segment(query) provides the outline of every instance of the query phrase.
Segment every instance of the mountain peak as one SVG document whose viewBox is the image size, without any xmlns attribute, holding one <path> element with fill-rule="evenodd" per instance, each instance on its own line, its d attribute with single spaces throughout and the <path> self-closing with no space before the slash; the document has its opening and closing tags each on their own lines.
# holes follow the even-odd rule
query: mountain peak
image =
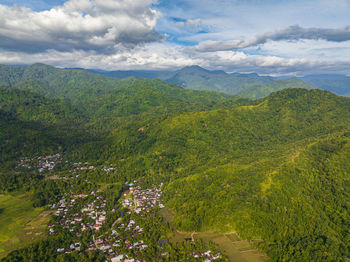
<svg viewBox="0 0 350 262">
<path fill-rule="evenodd" d="M 29 67 L 36 68 L 56 68 L 54 67 L 46 64 L 40 63 L 36 63 L 29 65 Z"/>
<path fill-rule="evenodd" d="M 233 72 L 235 73 L 231 73 L 230 75 L 240 77 L 251 77 L 256 78 L 261 77 L 256 73 L 250 73 L 242 74 L 244 73 Z"/>
<path fill-rule="evenodd" d="M 179 70 L 179 72 L 201 72 L 209 74 L 219 74 L 226 75 L 227 73 L 225 71 L 221 70 L 216 70 L 212 71 L 204 68 L 197 65 L 193 65 L 191 66 L 187 66 Z"/>
<path fill-rule="evenodd" d="M 209 72 L 209 71 L 197 65 L 190 65 L 192 66 L 187 66 L 182 68 L 181 70 L 180 68 L 180 71 L 187 70 L 191 70 L 202 71 Z"/>
</svg>

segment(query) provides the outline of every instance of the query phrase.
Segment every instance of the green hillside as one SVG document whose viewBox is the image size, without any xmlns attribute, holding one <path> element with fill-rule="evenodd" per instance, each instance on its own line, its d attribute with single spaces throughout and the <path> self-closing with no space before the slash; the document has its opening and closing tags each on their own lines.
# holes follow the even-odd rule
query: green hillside
<svg viewBox="0 0 350 262">
<path fill-rule="evenodd" d="M 132 78 L 120 80 L 111 78 L 96 74 L 86 72 L 82 70 L 71 70 L 59 69 L 49 66 L 41 64 L 36 64 L 29 66 L 0 66 L 0 87 L 7 89 L 18 89 L 25 90 L 39 94 L 48 98 L 64 100 L 70 103 L 86 115 L 96 119 L 135 115 L 147 112 L 151 115 L 162 113 L 171 113 L 181 111 L 195 111 L 204 110 L 221 107 L 223 103 L 232 103 L 236 104 L 237 98 L 222 94 L 211 92 L 199 92 L 191 90 L 186 90 L 174 84 L 155 79 L 138 79 Z"/>
<path fill-rule="evenodd" d="M 350 110 L 350 100 L 320 90 L 288 89 L 273 94 L 253 105 L 224 110 L 181 114 L 138 124 L 131 128 L 127 135 L 121 131 L 114 136 L 115 147 L 110 148 L 110 157 L 122 157 L 129 167 L 135 167 L 134 171 L 129 171 L 130 175 L 141 173 L 147 174 L 144 180 L 149 183 L 157 181 L 169 181 L 166 192 L 167 204 L 176 212 L 175 223 L 181 230 L 189 231 L 213 229 L 227 231 L 237 230 L 240 234 L 248 238 L 261 238 L 265 240 L 260 246 L 274 260 L 299 260 L 320 259 L 324 257 L 328 260 L 348 256 L 349 249 L 348 234 L 350 189 L 349 184 L 349 164 L 345 163 L 349 152 Z"/>
<path fill-rule="evenodd" d="M 212 158 L 222 162 L 228 157 L 232 158 L 236 155 L 249 154 L 249 151 L 257 151 L 257 146 L 265 150 L 275 147 L 282 143 L 294 142 L 301 139 L 343 130 L 348 127 L 348 114 L 349 110 L 348 99 L 335 96 L 328 92 L 317 90 L 308 91 L 301 89 L 287 89 L 287 90 L 272 94 L 268 98 L 260 100 L 249 105 L 234 108 L 230 110 L 218 110 L 163 116 L 143 122 L 130 124 L 127 138 L 121 134 L 123 131 L 116 130 L 115 141 L 119 143 L 119 138 L 125 142 L 135 140 L 134 144 L 127 145 L 138 153 L 151 155 L 156 152 L 165 156 L 170 155 L 171 159 L 164 157 L 160 163 L 169 161 L 174 163 L 195 161 L 192 168 L 198 168 L 201 162 L 205 164 Z"/>
<path fill-rule="evenodd" d="M 63 100 L 57 100 L 49 99 L 31 92 L 18 90 L 0 89 L 0 109 L 7 112 L 10 112 L 22 120 L 33 121 L 38 121 L 43 123 L 60 124 L 70 124 L 86 121 L 86 117 L 78 110 L 65 101 Z"/>
<path fill-rule="evenodd" d="M 74 155 L 83 158 L 89 156 L 93 159 L 100 157 L 94 150 L 103 150 L 104 138 L 112 128 L 127 125 L 135 120 L 148 119 L 163 114 L 190 111 L 200 111 L 219 108 L 228 108 L 249 102 L 242 99 L 214 92 L 203 92 L 191 90 L 186 90 L 176 85 L 155 79 L 134 79 L 118 80 L 77 70 L 63 70 L 40 64 L 29 66 L 0 66 L 0 77 L 3 89 L 0 89 L 0 109 L 10 115 L 18 125 L 14 124 L 14 129 L 4 125 L 3 132 L 11 143 L 7 143 L 8 150 L 3 151 L 2 160 L 6 159 L 17 160 L 18 156 L 24 156 L 26 151 L 31 154 L 42 152 L 53 152 L 52 148 L 40 136 L 49 136 L 54 143 L 56 148 L 70 149 L 69 154 L 72 150 Z M 21 148 L 22 141 L 26 140 L 26 136 L 20 136 L 21 132 L 10 132 L 10 130 L 25 129 L 24 133 L 31 133 L 22 126 L 22 122 L 35 130 L 33 137 L 28 140 L 27 148 L 33 146 L 36 150 Z M 34 137 L 43 142 L 36 145 Z"/>
<path fill-rule="evenodd" d="M 31 122 L 25 122 L 17 119 L 12 115 L 4 111 L 0 110 L 0 162 L 12 160 L 16 160 L 16 158 L 25 155 L 35 155 L 42 152 L 49 153 L 56 152 L 61 144 L 59 140 L 53 139 L 47 131 L 48 130 L 44 130 L 40 124 Z"/>
<path fill-rule="evenodd" d="M 74 148 L 81 144 L 96 140 L 99 134 L 88 130 L 85 128 L 88 118 L 75 108 L 63 100 L 51 99 L 26 91 L 16 90 L 0 89 L 0 150 L 0 163 L 17 161 L 21 157 L 36 156 L 42 154 L 48 154 L 60 152 Z"/>
<path fill-rule="evenodd" d="M 291 79 L 278 80 L 267 84 L 260 87 L 256 86 L 246 88 L 237 93 L 236 95 L 247 98 L 253 99 L 257 99 L 265 97 L 274 92 L 289 88 L 297 88 L 312 89 L 316 88 L 312 85 L 305 82 L 304 81 L 297 78 L 289 78 Z"/>
</svg>

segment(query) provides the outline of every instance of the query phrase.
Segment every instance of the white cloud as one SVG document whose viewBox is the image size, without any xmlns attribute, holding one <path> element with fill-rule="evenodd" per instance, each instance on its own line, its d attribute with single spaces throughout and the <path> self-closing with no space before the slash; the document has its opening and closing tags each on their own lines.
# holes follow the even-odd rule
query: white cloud
<svg viewBox="0 0 350 262">
<path fill-rule="evenodd" d="M 0 52 L 0 63 L 13 64 L 23 63 L 24 60 L 28 64 L 40 62 L 62 67 L 71 67 L 94 68 L 109 70 L 170 70 L 192 65 L 199 65 L 206 68 L 214 70 L 220 69 L 229 72 L 257 72 L 261 74 L 270 74 L 274 75 L 285 74 L 298 74 L 302 75 L 310 73 L 328 73 L 335 72 L 349 74 L 350 62 L 344 61 L 337 62 L 323 59 L 295 58 L 284 58 L 276 56 L 250 55 L 243 52 L 236 52 L 226 51 L 203 53 L 189 53 L 185 52 L 183 47 L 174 44 L 156 43 L 152 43 L 144 46 L 137 46 L 131 49 L 121 45 L 114 54 L 102 54 L 95 51 L 89 51 L 79 50 L 62 52 L 54 50 L 49 50 L 39 54 L 34 54 L 6 51 Z"/>
<path fill-rule="evenodd" d="M 264 54 L 273 54 L 276 56 L 292 58 L 301 58 L 305 57 L 315 59 L 320 59 L 332 61 L 350 61 L 350 41 L 338 42 L 331 42 L 324 40 L 303 40 L 298 42 L 283 41 L 279 42 L 271 41 L 267 42 L 259 51 L 259 53 Z"/>
<path fill-rule="evenodd" d="M 194 51 L 203 52 L 228 51 L 226 50 L 242 49 L 256 46 L 264 44 L 269 41 L 296 41 L 305 39 L 312 40 L 320 40 L 320 39 L 332 42 L 341 42 L 350 41 L 350 25 L 342 28 L 329 29 L 331 28 L 303 28 L 297 25 L 281 29 L 274 31 L 276 32 L 262 33 L 251 39 L 245 40 L 217 41 L 210 40 L 201 42 L 196 46 L 190 49 Z"/>
<path fill-rule="evenodd" d="M 148 69 L 173 69 L 196 64 L 211 69 L 221 69 L 226 71 L 255 72 L 266 74 L 337 72 L 350 73 L 349 36 L 350 32 L 349 6 L 349 0 L 331 0 L 333 4 L 325 0 L 267 1 L 194 0 L 164 1 L 157 5 L 156 0 L 69 0 L 62 5 L 43 11 L 35 11 L 25 7 L 0 5 L 0 63 L 18 64 L 41 62 L 62 67 L 102 68 L 107 70 Z M 194 47 L 184 47 L 190 43 L 199 43 Z M 296 20 L 302 26 L 291 26 Z M 342 4 L 340 8 L 334 3 L 338 2 Z M 282 29 L 276 28 L 276 20 L 278 24 Z M 161 41 L 167 35 L 167 41 Z M 156 11 L 158 7 L 163 12 Z"/>
<path fill-rule="evenodd" d="M 188 19 L 186 23 L 186 25 L 191 27 L 198 26 L 201 24 L 201 19 Z"/>
<path fill-rule="evenodd" d="M 185 22 L 181 21 L 177 21 L 179 22 L 174 22 L 176 26 L 180 27 L 184 27 L 185 26 Z"/>
<path fill-rule="evenodd" d="M 44 50 L 53 49 L 61 51 L 65 51 L 74 49 L 91 50 L 99 50 L 99 52 L 110 52 L 114 50 L 116 44 L 122 43 L 123 44 L 131 45 L 159 40 L 161 36 L 155 32 L 155 27 L 160 13 L 150 7 L 154 0 L 70 0 L 62 6 L 58 6 L 48 10 L 36 12 L 28 8 L 13 6 L 8 6 L 0 5 L 0 48 L 7 50 L 11 50 L 25 52 L 41 52 Z"/>
</svg>

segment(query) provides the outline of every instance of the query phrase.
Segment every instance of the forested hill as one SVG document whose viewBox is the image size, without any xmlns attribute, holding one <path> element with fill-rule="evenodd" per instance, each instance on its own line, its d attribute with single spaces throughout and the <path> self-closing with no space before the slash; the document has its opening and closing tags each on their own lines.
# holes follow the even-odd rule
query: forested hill
<svg viewBox="0 0 350 262">
<path fill-rule="evenodd" d="M 66 125 L 88 121 L 85 115 L 66 101 L 57 99 L 49 99 L 35 93 L 14 89 L 0 89 L 0 108 L 4 111 L 12 113 L 22 120 L 31 121 L 37 121 L 43 124 L 57 124 Z"/>
<path fill-rule="evenodd" d="M 42 128 L 42 127 L 39 123 L 27 122 L 19 120 L 13 115 L 0 109 L 0 157 L 1 169 L 4 168 L 3 163 L 6 162 L 16 161 L 20 156 L 36 155 L 39 153 L 50 153 L 57 152 L 62 144 L 59 139 L 52 139 L 50 132 Z"/>
<path fill-rule="evenodd" d="M 100 144 L 93 144 L 87 149 L 79 149 L 78 145 L 84 144 L 88 145 L 90 141 L 99 141 L 103 143 L 108 132 L 116 126 L 124 125 L 136 120 L 147 119 L 163 114 L 191 111 L 200 111 L 221 108 L 229 108 L 249 102 L 246 100 L 214 92 L 186 90 L 176 85 L 154 79 L 134 79 L 118 80 L 78 70 L 69 70 L 59 69 L 41 64 L 35 64 L 31 66 L 0 66 L 0 109 L 10 115 L 13 120 L 6 125 L 6 121 L 3 122 L 3 140 L 6 136 L 6 146 L 8 150 L 4 151 L 0 161 L 15 160 L 22 156 L 41 154 L 53 151 L 51 145 L 64 151 L 68 149 L 78 152 L 78 156 L 86 156 L 89 151 L 94 152 L 94 148 L 100 148 Z M 12 133 L 11 130 L 21 129 L 23 126 L 23 132 Z M 11 122 L 18 123 L 17 128 L 12 129 Z M 18 139 L 17 135 L 22 134 L 22 139 Z M 92 159 L 98 157 L 92 153 Z M 32 138 L 31 134 L 36 138 L 39 142 Z M 25 144 L 26 136 L 29 140 Z"/>
<path fill-rule="evenodd" d="M 0 89 L 0 163 L 2 163 L 2 168 L 4 163 L 11 164 L 16 161 L 21 157 L 55 153 L 70 150 L 84 143 L 96 140 L 99 134 L 86 130 L 85 125 L 89 119 L 77 109 L 65 101 L 54 99 L 49 99 L 34 93 L 26 91 Z"/>
<path fill-rule="evenodd" d="M 118 162 L 121 157 L 130 175 L 146 174 L 144 179 L 149 183 L 163 181 L 167 181 L 167 205 L 176 210 L 175 223 L 183 231 L 210 230 L 214 229 L 228 231 L 237 230 L 242 236 L 266 240 L 259 246 L 275 261 L 284 260 L 302 261 L 344 258 L 350 254 L 348 225 L 350 221 L 350 166 L 347 160 L 350 152 L 350 99 L 336 96 L 326 91 L 298 89 L 287 89 L 276 93 L 249 106 L 243 106 L 228 110 L 217 110 L 179 114 L 130 125 L 127 133 L 123 130 L 116 131 L 113 137 L 114 145 L 104 152 L 106 158 Z"/>
<path fill-rule="evenodd" d="M 149 164 L 158 165 L 168 170 L 171 166 L 175 169 L 180 165 L 182 171 L 185 166 L 190 170 L 197 169 L 204 165 L 203 170 L 210 164 L 224 163 L 231 159 L 249 155 L 253 152 L 257 154 L 262 151 L 278 148 L 283 144 L 295 143 L 309 139 L 314 139 L 337 132 L 341 132 L 349 129 L 350 113 L 350 99 L 336 96 L 327 91 L 298 89 L 287 89 L 273 94 L 268 97 L 246 105 L 230 109 L 226 109 L 170 115 L 144 121 L 131 123 L 127 134 L 122 130 L 115 130 L 115 148 L 110 149 L 110 153 L 118 157 L 118 154 L 124 154 L 133 157 L 132 152 L 137 152 L 137 155 L 145 161 L 149 158 Z M 153 161 L 155 157 L 162 156 L 161 160 Z M 126 150 L 124 153 L 120 145 L 124 145 Z"/>
<path fill-rule="evenodd" d="M 243 97 L 247 97 L 251 99 L 257 99 L 265 97 L 274 92 L 289 88 L 298 88 L 311 89 L 315 89 L 316 87 L 301 80 L 297 78 L 288 78 L 290 79 L 277 80 L 267 84 L 260 87 L 255 86 L 249 87 L 246 88 L 237 93 L 237 95 Z"/>
<path fill-rule="evenodd" d="M 191 67 L 186 67 L 173 73 L 174 74 L 163 80 L 178 84 L 188 89 L 203 90 L 209 90 L 226 93 L 227 94 L 236 95 L 240 92 L 248 88 L 256 88 L 261 87 L 273 81 L 271 77 L 261 77 L 257 75 L 232 74 L 228 74 L 222 71 L 212 71 L 206 70 L 198 66 L 189 66 Z M 250 94 L 246 93 L 246 98 L 251 98 Z"/>
<path fill-rule="evenodd" d="M 30 91 L 39 94 L 48 98 L 59 99 L 68 101 L 86 115 L 95 118 L 117 117 L 141 114 L 146 112 L 150 115 L 162 113 L 170 113 L 182 111 L 196 111 L 222 107 L 222 104 L 237 104 L 237 98 L 231 96 L 213 92 L 202 92 L 190 90 L 186 90 L 174 84 L 155 79 L 138 79 L 132 78 L 120 80 L 111 78 L 96 74 L 86 72 L 82 70 L 73 70 L 59 69 L 49 66 L 41 64 L 36 64 L 29 66 L 0 66 L 0 87 L 7 89 L 17 89 Z"/>
</svg>

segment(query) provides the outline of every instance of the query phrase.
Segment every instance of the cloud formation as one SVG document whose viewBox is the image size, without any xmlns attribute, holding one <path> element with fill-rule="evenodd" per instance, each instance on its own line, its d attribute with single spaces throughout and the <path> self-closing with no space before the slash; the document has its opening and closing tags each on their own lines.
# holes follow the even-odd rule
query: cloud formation
<svg viewBox="0 0 350 262">
<path fill-rule="evenodd" d="M 0 5 L 0 48 L 4 50 L 25 52 L 28 53 L 38 53 L 47 50 L 65 51 L 74 50 L 97 50 L 103 53 L 108 53 L 112 52 L 121 45 L 128 45 L 132 46 L 137 44 L 157 41 L 163 37 L 155 31 L 157 20 L 161 14 L 150 7 L 156 0 L 69 0 L 62 5 L 54 7 L 49 10 L 37 12 L 25 7 Z"/>
<path fill-rule="evenodd" d="M 190 49 L 200 52 L 213 52 L 222 51 L 237 50 L 246 48 L 253 47 L 264 44 L 269 41 L 296 41 L 304 39 L 311 40 L 324 40 L 334 42 L 344 42 L 350 40 L 350 26 L 335 29 L 323 28 L 303 28 L 297 25 L 281 29 L 271 33 L 264 33 L 259 35 L 252 39 L 246 40 L 218 41 L 204 41 L 199 43 L 198 45 Z"/>
<path fill-rule="evenodd" d="M 350 58 L 349 47 L 350 35 L 349 0 L 290 0 L 280 1 L 180 0 L 176 1 L 162 0 L 0 0 L 0 63 L 15 64 L 27 64 L 39 62 L 61 67 L 97 68 L 111 70 L 143 69 L 147 70 L 158 69 L 170 70 L 196 64 L 214 70 L 219 69 L 231 72 L 256 72 L 262 74 L 294 74 L 333 72 L 350 74 Z M 301 26 L 289 26 L 297 21 Z M 276 30 L 276 20 L 281 29 Z"/>
<path fill-rule="evenodd" d="M 0 63 L 11 64 L 20 64 L 24 61 L 29 64 L 39 62 L 62 67 L 72 67 L 89 68 L 111 70 L 149 70 L 153 69 L 160 70 L 178 69 L 185 66 L 198 65 L 213 70 L 223 70 L 229 72 L 257 72 L 261 74 L 281 75 L 288 74 L 295 75 L 293 74 L 303 75 L 306 73 L 342 73 L 347 74 L 350 63 L 349 61 L 331 61 L 322 59 L 296 58 L 285 58 L 274 56 L 250 55 L 240 51 L 235 52 L 227 51 L 188 54 L 184 52 L 183 48 L 173 44 L 167 45 L 160 43 L 152 43 L 147 45 L 142 45 L 136 46 L 132 49 L 122 48 L 113 54 L 101 54 L 94 51 L 88 51 L 78 50 L 67 52 L 62 52 L 51 50 L 38 54 L 34 54 L 6 51 L 0 52 Z"/>
</svg>

